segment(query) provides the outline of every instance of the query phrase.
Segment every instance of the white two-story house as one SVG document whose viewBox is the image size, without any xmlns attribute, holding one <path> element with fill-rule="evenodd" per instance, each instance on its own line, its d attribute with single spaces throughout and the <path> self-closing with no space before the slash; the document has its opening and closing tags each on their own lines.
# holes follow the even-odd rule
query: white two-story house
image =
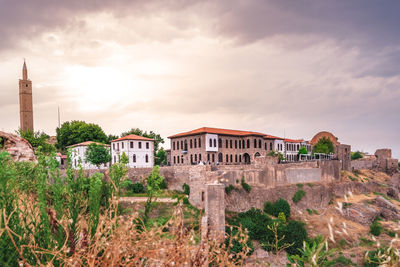
<svg viewBox="0 0 400 267">
<path fill-rule="evenodd" d="M 105 146 L 109 149 L 109 145 L 99 143 L 91 141 L 87 141 L 81 143 L 75 144 L 67 147 L 71 152 L 72 168 L 75 169 L 80 169 L 79 165 L 81 165 L 83 170 L 84 169 L 99 169 L 94 165 L 86 161 L 86 152 L 87 148 L 90 144 L 94 143 Z M 109 163 L 107 163 L 99 166 L 100 169 L 106 169 L 109 167 Z"/>
<path fill-rule="evenodd" d="M 131 168 L 153 168 L 154 164 L 154 140 L 149 138 L 144 137 L 132 134 L 125 136 L 111 141 L 111 147 L 112 163 L 118 162 L 122 154 L 125 153 L 129 160 L 127 166 Z"/>
</svg>

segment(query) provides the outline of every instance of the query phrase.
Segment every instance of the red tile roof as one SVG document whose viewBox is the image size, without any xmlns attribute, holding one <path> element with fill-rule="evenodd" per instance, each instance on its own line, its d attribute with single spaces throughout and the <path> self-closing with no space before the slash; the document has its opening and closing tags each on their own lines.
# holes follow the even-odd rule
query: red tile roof
<svg viewBox="0 0 400 267">
<path fill-rule="evenodd" d="M 67 148 L 72 147 L 83 146 L 87 146 L 93 143 L 95 143 L 99 145 L 109 146 L 110 145 L 99 143 L 100 142 L 86 141 L 84 142 L 83 142 L 76 144 L 72 144 L 74 145 L 67 146 Z"/>
<path fill-rule="evenodd" d="M 170 138 L 174 138 L 193 135 L 206 133 L 213 134 L 227 135 L 236 136 L 259 136 L 269 138 L 283 139 L 282 138 L 276 137 L 262 133 L 249 131 L 233 130 L 227 129 L 213 128 L 207 127 L 203 127 L 194 130 L 177 134 L 167 137 Z"/>
<path fill-rule="evenodd" d="M 303 139 L 296 139 L 298 140 L 292 139 L 284 139 L 285 142 L 294 143 L 300 143 L 304 141 Z"/>
<path fill-rule="evenodd" d="M 136 135 L 132 134 L 126 136 L 110 141 L 113 142 L 127 140 L 135 140 L 150 141 L 154 141 L 154 139 L 152 139 Z"/>
<path fill-rule="evenodd" d="M 275 136 L 269 135 L 265 135 L 264 138 L 269 139 L 278 139 L 283 140 L 285 139 Z"/>
</svg>

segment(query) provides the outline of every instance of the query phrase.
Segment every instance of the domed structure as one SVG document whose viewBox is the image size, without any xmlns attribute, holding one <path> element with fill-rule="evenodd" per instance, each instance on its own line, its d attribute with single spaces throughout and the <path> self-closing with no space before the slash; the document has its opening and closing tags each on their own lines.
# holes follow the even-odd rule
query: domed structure
<svg viewBox="0 0 400 267">
<path fill-rule="evenodd" d="M 313 146 L 317 143 L 318 143 L 319 140 L 324 137 L 329 139 L 335 146 L 341 144 L 338 142 L 338 138 L 331 133 L 326 131 L 321 131 L 314 136 L 310 142 Z"/>
</svg>

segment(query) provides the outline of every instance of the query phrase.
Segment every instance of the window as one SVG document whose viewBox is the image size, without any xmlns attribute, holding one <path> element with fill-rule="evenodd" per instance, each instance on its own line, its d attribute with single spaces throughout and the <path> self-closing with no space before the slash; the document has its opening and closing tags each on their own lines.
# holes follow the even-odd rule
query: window
<svg viewBox="0 0 400 267">
<path fill-rule="evenodd" d="M 173 159 L 173 163 L 176 164 L 176 157 L 174 155 Z"/>
<path fill-rule="evenodd" d="M 185 139 L 184 146 L 184 151 L 187 151 L 188 149 L 187 139 L 186 141 Z"/>
<path fill-rule="evenodd" d="M 233 142 L 234 141 L 230 140 L 230 147 L 232 150 L 233 146 Z"/>
<path fill-rule="evenodd" d="M 130 142 L 130 148 L 133 148 L 133 142 Z"/>
<path fill-rule="evenodd" d="M 265 143 L 265 150 L 267 150 L 267 143 Z"/>
<path fill-rule="evenodd" d="M 270 150 L 273 150 L 273 146 L 271 142 L 270 145 Z"/>
<path fill-rule="evenodd" d="M 117 143 L 117 150 L 119 150 L 119 143 Z"/>
<path fill-rule="evenodd" d="M 241 162 L 242 161 L 241 156 L 240 154 L 239 156 L 239 162 Z"/>
<path fill-rule="evenodd" d="M 193 163 L 193 155 L 191 153 L 190 158 L 190 162 Z"/>
<path fill-rule="evenodd" d="M 194 148 L 198 147 L 197 146 L 197 139 L 194 139 Z"/>
<path fill-rule="evenodd" d="M 113 143 L 113 150 L 115 150 L 115 143 Z"/>
<path fill-rule="evenodd" d="M 299 143 L 297 146 L 297 150 L 299 150 Z"/>
<path fill-rule="evenodd" d="M 124 149 L 124 142 L 121 143 L 122 149 Z"/>
<path fill-rule="evenodd" d="M 184 163 L 184 159 L 182 154 L 181 159 L 181 163 L 183 164 Z"/>
<path fill-rule="evenodd" d="M 175 146 L 175 142 L 173 142 L 173 149 L 174 151 L 176 147 Z"/>
<path fill-rule="evenodd" d="M 258 143 L 259 145 L 260 150 L 262 146 L 262 143 L 260 139 L 259 139 Z"/>
<path fill-rule="evenodd" d="M 229 157 L 227 153 L 226 156 L 226 162 L 229 162 Z"/>
<path fill-rule="evenodd" d="M 181 157 L 177 156 L 177 161 L 178 165 L 180 162 L 180 158 Z"/>
<path fill-rule="evenodd" d="M 236 153 L 235 158 L 235 162 L 238 162 L 238 158 Z"/>
<path fill-rule="evenodd" d="M 237 149 L 237 144 L 238 146 L 237 141 L 237 140 L 235 140 L 235 149 Z"/>
<path fill-rule="evenodd" d="M 215 154 L 212 154 L 212 162 L 216 161 L 215 160 Z"/>
<path fill-rule="evenodd" d="M 133 154 L 132 159 L 133 163 L 137 162 L 136 161 L 136 154 Z M 175 158 L 174 159 L 175 161 Z M 174 163 L 175 163 L 175 162 L 174 161 Z"/>
<path fill-rule="evenodd" d="M 215 147 L 217 147 L 216 139 L 213 140 L 214 146 Z"/>
<path fill-rule="evenodd" d="M 221 148 L 222 148 L 222 140 L 220 137 L 218 140 L 218 147 Z"/>
<path fill-rule="evenodd" d="M 209 139 L 209 147 L 212 147 L 212 139 Z"/>
<path fill-rule="evenodd" d="M 196 153 L 194 157 L 196 164 L 197 162 L 197 154 Z"/>
<path fill-rule="evenodd" d="M 230 157 L 230 161 L 232 164 L 233 160 L 233 155 L 231 153 Z"/>
<path fill-rule="evenodd" d="M 149 142 L 146 142 L 146 149 L 149 149 Z"/>
<path fill-rule="evenodd" d="M 207 154 L 207 161 L 210 161 L 210 154 Z"/>
<path fill-rule="evenodd" d="M 193 142 L 191 138 L 190 140 L 190 149 L 194 148 L 193 147 Z"/>
<path fill-rule="evenodd" d="M 116 156 L 114 156 L 114 163 L 116 163 Z M 76 166 L 76 161 L 75 164 Z"/>
<path fill-rule="evenodd" d="M 226 138 L 226 148 L 228 148 L 228 140 Z"/>
<path fill-rule="evenodd" d="M 239 140 L 239 141 L 239 149 L 243 148 L 242 147 L 241 143 L 242 144 L 241 140 Z"/>
<path fill-rule="evenodd" d="M 181 141 L 181 148 L 183 151 L 184 148 L 183 141 Z"/>
<path fill-rule="evenodd" d="M 143 148 L 142 147 L 142 142 L 139 142 L 138 145 L 139 149 Z"/>
<path fill-rule="evenodd" d="M 77 166 L 77 162 L 75 158 L 74 160 L 74 166 L 76 167 Z M 115 159 L 115 156 L 114 157 Z M 115 160 L 114 159 L 114 161 L 115 161 Z"/>
<path fill-rule="evenodd" d="M 247 148 L 250 148 L 250 140 L 248 138 L 247 143 Z"/>
<path fill-rule="evenodd" d="M 242 148 L 245 149 L 245 140 L 242 140 Z"/>
<path fill-rule="evenodd" d="M 257 148 L 257 141 L 258 140 L 254 139 L 254 148 Z"/>
<path fill-rule="evenodd" d="M 199 147 L 200 149 L 201 147 L 201 138 L 198 139 Z"/>
<path fill-rule="evenodd" d="M 200 154 L 199 154 L 199 161 L 203 160 L 202 159 L 202 155 Z"/>
<path fill-rule="evenodd" d="M 177 150 L 179 150 L 179 141 L 177 141 Z"/>
</svg>

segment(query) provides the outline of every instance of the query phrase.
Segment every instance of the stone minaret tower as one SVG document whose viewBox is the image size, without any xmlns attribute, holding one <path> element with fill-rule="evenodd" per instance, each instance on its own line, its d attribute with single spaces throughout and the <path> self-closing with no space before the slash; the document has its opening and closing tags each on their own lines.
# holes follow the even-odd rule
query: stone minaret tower
<svg viewBox="0 0 400 267">
<path fill-rule="evenodd" d="M 28 129 L 32 131 L 34 130 L 33 125 L 33 114 L 32 91 L 32 83 L 29 79 L 28 81 L 28 76 L 26 64 L 24 59 L 24 62 L 22 72 L 22 79 L 19 80 L 19 88 L 20 110 L 20 128 L 24 131 L 28 130 Z"/>
</svg>

